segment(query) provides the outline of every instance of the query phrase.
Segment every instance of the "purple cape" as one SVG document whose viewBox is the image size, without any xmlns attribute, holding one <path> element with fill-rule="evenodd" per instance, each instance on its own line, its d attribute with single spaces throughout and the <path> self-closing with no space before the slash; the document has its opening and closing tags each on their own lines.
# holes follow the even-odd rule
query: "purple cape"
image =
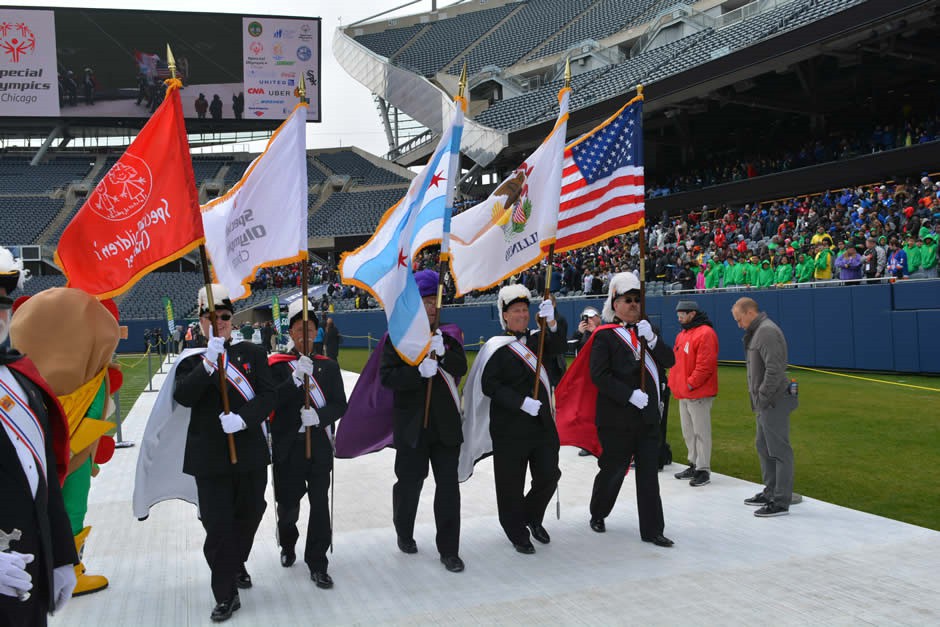
<svg viewBox="0 0 940 627">
<path fill-rule="evenodd" d="M 393 412 L 393 391 L 382 386 L 379 373 L 382 355 L 389 335 L 385 333 L 365 365 L 349 398 L 346 412 L 338 424 L 335 439 L 335 457 L 340 458 L 353 458 L 380 450 L 393 444 L 394 417 Z M 439 327 L 443 333 L 463 344 L 463 333 L 456 324 L 443 324 Z"/>
</svg>

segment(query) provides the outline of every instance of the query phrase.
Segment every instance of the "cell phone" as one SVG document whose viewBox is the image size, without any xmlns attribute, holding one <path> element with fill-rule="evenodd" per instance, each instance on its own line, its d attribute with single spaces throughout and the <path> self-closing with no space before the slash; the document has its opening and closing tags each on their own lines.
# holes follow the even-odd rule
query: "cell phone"
<svg viewBox="0 0 940 627">
<path fill-rule="evenodd" d="M 588 320 L 588 316 L 586 315 L 582 315 L 581 317 L 581 321 L 586 322 Z"/>
</svg>

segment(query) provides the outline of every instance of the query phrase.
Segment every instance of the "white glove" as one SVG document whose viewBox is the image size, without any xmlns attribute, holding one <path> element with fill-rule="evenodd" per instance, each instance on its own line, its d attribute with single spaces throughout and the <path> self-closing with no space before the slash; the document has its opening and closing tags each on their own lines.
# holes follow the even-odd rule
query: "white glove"
<svg viewBox="0 0 940 627">
<path fill-rule="evenodd" d="M 300 387 L 303 385 L 304 374 L 311 378 L 313 374 L 313 360 L 303 354 L 296 362 L 296 367 L 292 374 L 292 378 L 297 386 Z"/>
<path fill-rule="evenodd" d="M 214 373 L 217 367 L 218 359 L 225 351 L 224 345 L 225 341 L 223 337 L 213 337 L 208 340 L 207 349 L 205 355 L 204 365 L 206 369 L 210 374 Z"/>
<path fill-rule="evenodd" d="M 430 347 L 429 352 L 435 354 L 439 357 L 443 356 L 445 353 L 445 345 L 441 331 L 439 328 L 431 338 Z"/>
<path fill-rule="evenodd" d="M 542 403 L 541 401 L 534 399 L 530 397 L 525 397 L 521 407 L 522 411 L 532 416 L 538 416 Z"/>
<path fill-rule="evenodd" d="M 17 598 L 21 593 L 28 592 L 33 586 L 31 576 L 26 570 L 26 565 L 34 561 L 34 555 L 29 553 L 20 553 L 12 551 L 9 552 L 0 552 L 0 594 Z"/>
<path fill-rule="evenodd" d="M 545 299 L 539 304 L 538 313 L 538 317 L 544 318 L 549 326 L 551 326 L 555 319 L 555 315 L 554 306 L 550 299 Z"/>
<path fill-rule="evenodd" d="M 223 431 L 228 434 L 231 434 L 237 432 L 246 428 L 246 424 L 239 414 L 231 413 L 221 413 L 219 416 Z"/>
<path fill-rule="evenodd" d="M 77 581 L 75 573 L 74 566 L 70 564 L 56 567 L 53 572 L 53 596 L 55 603 L 56 611 L 60 611 L 72 597 Z"/>
<path fill-rule="evenodd" d="M 635 389 L 632 393 L 629 400 L 630 403 L 639 409 L 643 409 L 647 406 L 648 402 L 648 395 L 640 389 Z"/>
<path fill-rule="evenodd" d="M 418 368 L 420 375 L 425 378 L 432 378 L 438 373 L 438 362 L 430 357 L 426 357 L 419 365 Z"/>
<path fill-rule="evenodd" d="M 657 336 L 654 333 L 650 324 L 647 320 L 640 320 L 637 324 L 637 334 L 644 339 L 645 339 L 650 348 L 654 348 L 658 340 Z"/>
<path fill-rule="evenodd" d="M 311 407 L 309 408 L 301 408 L 300 413 L 301 421 L 304 427 L 314 427 L 320 424 L 318 415 L 315 408 Z"/>
</svg>

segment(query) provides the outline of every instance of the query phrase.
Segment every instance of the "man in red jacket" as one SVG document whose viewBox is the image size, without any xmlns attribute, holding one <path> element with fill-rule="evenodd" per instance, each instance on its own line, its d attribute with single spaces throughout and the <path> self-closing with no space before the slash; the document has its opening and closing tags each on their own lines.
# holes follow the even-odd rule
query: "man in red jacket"
<svg viewBox="0 0 940 627">
<path fill-rule="evenodd" d="M 674 342 L 675 365 L 670 371 L 668 380 L 670 389 L 679 402 L 682 433 L 687 446 L 690 467 L 675 475 L 676 479 L 689 479 L 692 487 L 703 486 L 710 483 L 711 427 L 711 408 L 718 390 L 717 360 L 719 345 L 718 338 L 707 316 L 693 300 L 681 300 L 676 307 L 677 317 L 682 329 Z"/>
</svg>

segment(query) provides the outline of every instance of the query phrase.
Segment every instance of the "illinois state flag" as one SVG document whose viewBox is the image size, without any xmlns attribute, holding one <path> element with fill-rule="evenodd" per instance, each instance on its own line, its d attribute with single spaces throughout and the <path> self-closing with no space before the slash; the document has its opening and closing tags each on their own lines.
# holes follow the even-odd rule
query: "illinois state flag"
<svg viewBox="0 0 940 627">
<path fill-rule="evenodd" d="M 560 111 L 554 128 L 538 149 L 520 166 L 485 200 L 453 218 L 451 232 L 451 270 L 458 296 L 476 289 L 485 289 L 496 285 L 511 275 L 531 266 L 544 258 L 550 245 L 555 242 L 562 173 L 562 160 L 568 117 L 569 88 L 564 88 L 559 92 Z"/>
<path fill-rule="evenodd" d="M 145 274 L 188 253 L 203 241 L 203 228 L 178 89 L 179 81 L 173 81 L 167 91 L 166 98 L 122 156 L 101 180 L 63 232 L 54 258 L 68 279 L 67 286 L 81 289 L 101 299 L 117 296 L 128 289 Z"/>
<path fill-rule="evenodd" d="M 343 282 L 369 291 L 385 309 L 389 338 L 402 360 L 417 366 L 427 353 L 431 335 L 430 324 L 412 270 L 412 259 L 423 247 L 442 243 L 447 221 L 452 210 L 463 123 L 463 106 L 457 106 L 453 122 L 445 131 L 427 165 L 413 180 L 404 198 L 386 212 L 372 237 L 358 249 L 342 256 L 340 270 Z"/>
<path fill-rule="evenodd" d="M 227 288 L 233 301 L 250 295 L 250 282 L 260 267 L 284 265 L 307 258 L 307 214 L 308 202 L 305 129 L 307 106 L 299 104 L 272 136 L 263 152 L 251 164 L 242 178 L 228 193 L 204 206 L 202 215 L 206 245 L 216 280 Z"/>
</svg>

